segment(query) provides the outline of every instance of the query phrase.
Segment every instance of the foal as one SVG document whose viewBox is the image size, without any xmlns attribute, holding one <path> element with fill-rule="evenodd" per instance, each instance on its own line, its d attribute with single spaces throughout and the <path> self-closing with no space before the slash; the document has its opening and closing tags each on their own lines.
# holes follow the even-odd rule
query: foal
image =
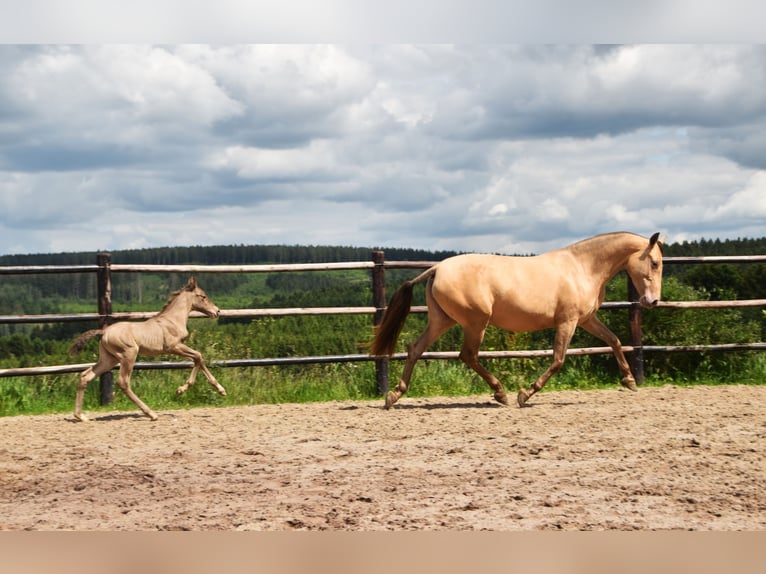
<svg viewBox="0 0 766 574">
<path fill-rule="evenodd" d="M 219 384 L 206 365 L 200 353 L 183 344 L 189 334 L 186 325 L 190 312 L 196 310 L 212 318 L 218 317 L 220 310 L 197 285 L 195 278 L 191 277 L 185 287 L 171 294 L 171 298 L 159 313 L 143 322 L 121 322 L 110 325 L 103 329 L 96 329 L 85 332 L 74 341 L 69 351 L 73 354 L 79 352 L 90 338 L 101 335 L 98 362 L 81 373 L 77 389 L 74 416 L 81 421 L 88 421 L 87 416 L 82 411 L 84 391 L 90 381 L 97 376 L 107 372 L 119 364 L 118 385 L 133 402 L 152 420 L 157 420 L 157 415 L 137 397 L 130 387 L 130 377 L 138 354 L 154 355 L 175 354 L 192 360 L 194 365 L 189 378 L 176 392 L 182 395 L 194 382 L 200 368 L 210 384 L 222 395 L 226 395 L 225 389 Z"/>
</svg>

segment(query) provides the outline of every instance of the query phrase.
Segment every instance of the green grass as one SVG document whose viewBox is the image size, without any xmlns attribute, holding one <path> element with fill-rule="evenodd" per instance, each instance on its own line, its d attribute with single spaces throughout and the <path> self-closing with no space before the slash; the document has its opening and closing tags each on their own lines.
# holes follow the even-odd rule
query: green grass
<svg viewBox="0 0 766 574">
<path fill-rule="evenodd" d="M 376 388 L 374 362 L 273 367 L 213 368 L 213 372 L 229 394 L 225 397 L 218 395 L 201 374 L 194 385 L 182 396 L 176 396 L 175 389 L 186 381 L 189 370 L 138 370 L 133 373 L 132 388 L 153 410 L 165 410 L 242 405 L 380 399 Z M 73 409 L 77 374 L 0 378 L 0 416 L 57 413 L 71 413 Z M 458 361 L 423 360 L 417 364 L 406 397 L 490 395 L 490 390 L 481 378 Z M 657 376 L 648 372 L 644 386 L 675 385 L 766 384 L 766 357 L 763 353 L 751 352 L 736 360 L 717 359 L 715 369 L 700 367 L 696 372 Z M 619 388 L 619 378 L 615 366 L 602 358 L 570 357 L 560 372 L 550 380 L 542 392 Z M 488 360 L 487 367 L 502 381 L 508 392 L 514 394 L 520 385 L 528 387 L 548 365 L 548 359 Z M 113 405 L 99 406 L 99 381 L 94 379 L 86 391 L 84 406 L 85 412 L 137 411 L 137 407 L 129 401 L 115 383 Z M 404 363 L 392 360 L 390 368 L 390 386 L 395 386 Z"/>
</svg>

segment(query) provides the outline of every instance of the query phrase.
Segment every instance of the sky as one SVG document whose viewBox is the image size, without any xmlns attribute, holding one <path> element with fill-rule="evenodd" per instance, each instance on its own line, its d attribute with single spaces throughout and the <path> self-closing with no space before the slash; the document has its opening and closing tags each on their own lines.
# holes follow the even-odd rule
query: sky
<svg viewBox="0 0 766 574">
<path fill-rule="evenodd" d="M 0 44 L 0 254 L 112 250 L 167 246 L 251 244 L 334 245 L 535 254 L 600 233 L 623 230 L 647 235 L 659 230 L 669 241 L 766 236 L 766 43 L 634 43 L 624 44 L 505 42 L 354 42 L 40 43 Z"/>
</svg>

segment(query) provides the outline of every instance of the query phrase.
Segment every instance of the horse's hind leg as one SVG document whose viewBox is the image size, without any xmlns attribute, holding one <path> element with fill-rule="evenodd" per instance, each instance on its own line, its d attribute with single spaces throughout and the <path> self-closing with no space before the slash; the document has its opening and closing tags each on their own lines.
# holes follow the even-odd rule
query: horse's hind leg
<svg viewBox="0 0 766 574">
<path fill-rule="evenodd" d="M 416 362 L 427 349 L 456 322 L 448 316 L 436 305 L 429 304 L 429 311 L 428 324 L 425 330 L 415 342 L 408 345 L 408 357 L 400 379 L 394 390 L 388 392 L 386 396 L 384 408 L 389 409 L 407 391 L 410 379 Z"/>
<path fill-rule="evenodd" d="M 508 405 L 508 400 L 506 392 L 502 385 L 503 384 L 479 362 L 479 351 L 484 335 L 486 327 L 474 328 L 464 326 L 464 342 L 459 357 L 464 363 L 483 378 L 494 392 L 493 396 L 495 400 L 504 405 Z"/>
<path fill-rule="evenodd" d="M 84 422 L 89 420 L 87 416 L 82 411 L 82 407 L 85 390 L 88 384 L 96 375 L 94 371 L 94 367 L 89 367 L 80 374 L 76 392 L 74 415 L 76 419 Z"/>
<path fill-rule="evenodd" d="M 84 422 L 89 420 L 87 416 L 82 411 L 84 393 L 87 386 L 95 377 L 109 371 L 117 364 L 117 360 L 111 355 L 103 350 L 100 350 L 99 358 L 98 362 L 81 373 L 79 377 L 76 393 L 74 416 L 76 419 Z"/>
<path fill-rule="evenodd" d="M 137 349 L 129 351 L 125 355 L 120 361 L 120 370 L 117 383 L 129 399 L 135 404 L 153 421 L 157 420 L 158 416 L 144 403 L 137 396 L 130 387 L 130 380 L 137 354 Z"/>
</svg>

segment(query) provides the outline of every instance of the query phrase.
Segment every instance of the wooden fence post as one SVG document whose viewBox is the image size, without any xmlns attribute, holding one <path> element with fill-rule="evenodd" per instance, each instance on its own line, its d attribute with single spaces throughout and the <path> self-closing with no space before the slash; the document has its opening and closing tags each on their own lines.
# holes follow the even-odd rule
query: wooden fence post
<svg viewBox="0 0 766 574">
<path fill-rule="evenodd" d="M 374 263 L 372 274 L 373 305 L 376 310 L 374 316 L 374 325 L 377 326 L 381 322 L 386 306 L 385 276 L 384 257 L 384 251 L 378 250 L 372 252 L 372 259 Z M 389 386 L 389 359 L 386 357 L 375 359 L 375 364 L 377 388 L 380 395 L 384 395 L 388 392 Z"/>
<path fill-rule="evenodd" d="M 639 295 L 637 290 L 630 277 L 627 277 L 628 289 L 628 299 L 631 303 L 629 310 L 629 324 L 633 349 L 630 359 L 630 365 L 634 375 L 637 384 L 640 385 L 644 382 L 644 360 L 642 338 L 642 323 L 641 308 L 639 302 Z"/>
<path fill-rule="evenodd" d="M 111 254 L 107 253 L 99 253 L 97 256 L 97 264 L 99 268 L 97 272 L 98 305 L 99 321 L 99 328 L 102 329 L 108 325 L 108 316 L 112 314 L 111 287 Z M 113 380 L 113 375 L 111 370 L 100 375 L 100 405 L 108 405 L 112 404 L 114 399 Z"/>
</svg>

